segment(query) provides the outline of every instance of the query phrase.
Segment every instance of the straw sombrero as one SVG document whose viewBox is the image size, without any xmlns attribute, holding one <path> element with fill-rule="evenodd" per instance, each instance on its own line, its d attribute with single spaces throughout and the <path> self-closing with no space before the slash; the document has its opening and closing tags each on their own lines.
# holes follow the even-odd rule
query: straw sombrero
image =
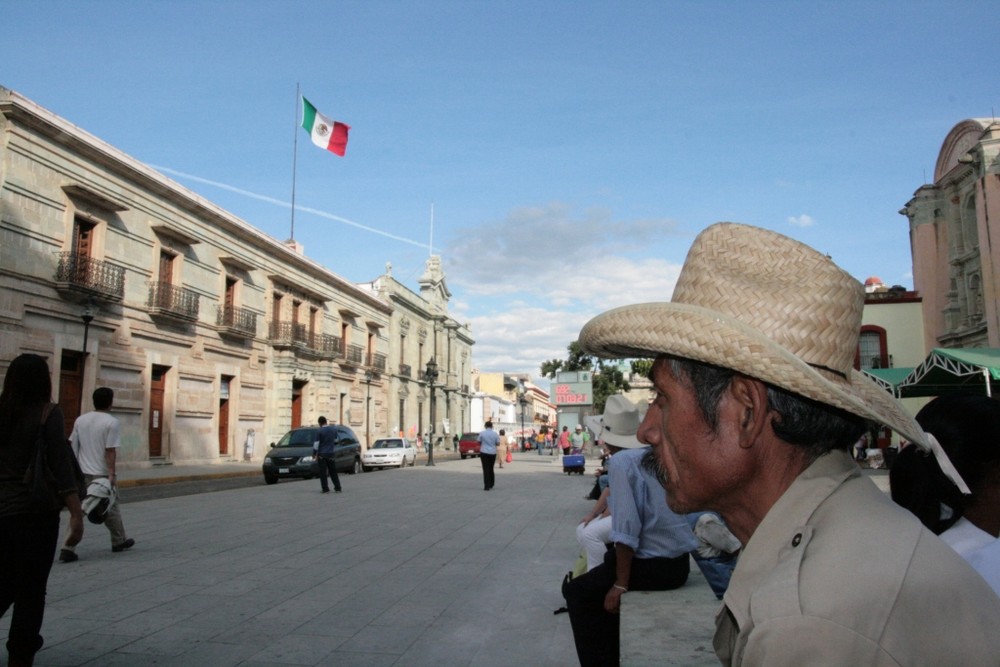
<svg viewBox="0 0 1000 667">
<path fill-rule="evenodd" d="M 768 230 L 734 223 L 719 223 L 706 228 L 692 243 L 670 302 L 645 303 L 613 309 L 590 320 L 581 331 L 578 341 L 586 352 L 602 357 L 643 358 L 665 353 L 728 368 L 814 400 L 886 425 L 917 444 L 926 444 L 922 429 L 887 392 L 853 368 L 864 300 L 864 287 L 822 254 L 797 241 Z"/>
</svg>

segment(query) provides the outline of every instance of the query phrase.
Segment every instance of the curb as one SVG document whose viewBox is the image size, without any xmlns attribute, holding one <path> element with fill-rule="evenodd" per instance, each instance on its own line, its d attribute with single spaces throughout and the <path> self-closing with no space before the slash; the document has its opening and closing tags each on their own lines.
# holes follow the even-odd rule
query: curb
<svg viewBox="0 0 1000 667">
<path fill-rule="evenodd" d="M 252 471 L 243 471 L 197 474 L 161 477 L 138 478 L 127 480 L 118 480 L 116 485 L 120 488 L 128 488 L 193 481 L 245 477 L 253 477 L 262 475 L 261 470 L 254 470 Z"/>
</svg>

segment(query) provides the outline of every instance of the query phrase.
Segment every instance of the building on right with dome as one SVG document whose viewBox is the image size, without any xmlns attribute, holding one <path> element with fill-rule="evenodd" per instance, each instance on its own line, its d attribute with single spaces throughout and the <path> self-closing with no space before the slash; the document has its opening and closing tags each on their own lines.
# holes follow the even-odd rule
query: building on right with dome
<svg viewBox="0 0 1000 667">
<path fill-rule="evenodd" d="M 933 183 L 922 185 L 900 211 L 909 221 L 914 289 L 922 297 L 925 349 L 944 348 L 1000 348 L 1000 187 L 1000 123 L 994 119 L 967 119 L 955 125 L 944 140 L 936 162 Z"/>
</svg>

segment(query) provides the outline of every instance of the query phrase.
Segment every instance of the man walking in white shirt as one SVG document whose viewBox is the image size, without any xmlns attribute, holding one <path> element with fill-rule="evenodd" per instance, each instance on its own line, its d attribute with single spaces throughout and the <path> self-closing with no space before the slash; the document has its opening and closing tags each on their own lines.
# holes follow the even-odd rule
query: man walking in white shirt
<svg viewBox="0 0 1000 667">
<path fill-rule="evenodd" d="M 118 420 L 110 414 L 114 396 L 113 389 L 101 386 L 93 392 L 94 411 L 84 414 L 77 418 L 70 439 L 73 450 L 78 459 L 86 485 L 98 478 L 105 478 L 116 488 L 116 456 L 120 443 L 120 428 Z M 126 536 L 118 505 L 113 501 L 104 522 L 110 534 L 113 553 L 117 553 L 131 548 L 135 542 Z M 68 537 L 60 551 L 59 560 L 63 562 L 71 562 L 79 560 L 74 547 Z"/>
</svg>

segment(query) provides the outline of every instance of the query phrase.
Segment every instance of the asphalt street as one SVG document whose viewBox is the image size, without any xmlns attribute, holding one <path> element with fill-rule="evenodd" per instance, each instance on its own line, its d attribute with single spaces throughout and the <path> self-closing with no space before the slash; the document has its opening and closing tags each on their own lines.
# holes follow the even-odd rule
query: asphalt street
<svg viewBox="0 0 1000 667">
<path fill-rule="evenodd" d="M 582 499 L 592 483 L 592 476 L 563 475 L 558 459 L 525 453 L 497 473 L 496 489 L 483 492 L 479 459 L 441 460 L 439 464 L 342 477 L 344 493 L 321 494 L 318 481 L 284 481 L 269 487 L 248 476 L 248 487 L 124 503 L 123 519 L 136 547 L 114 555 L 105 528 L 87 524 L 78 562 L 53 564 L 43 636 L 47 642 L 34 663 L 41 666 L 175 665 L 179 666 L 364 665 L 505 667 L 511 665 L 569 666 L 577 663 L 567 614 L 552 614 L 563 602 L 559 585 L 578 554 L 573 529 L 590 505 Z M 703 641 L 711 638 L 713 627 L 711 614 L 705 616 Z M 0 621 L 0 631 L 6 633 L 10 614 Z"/>
</svg>

